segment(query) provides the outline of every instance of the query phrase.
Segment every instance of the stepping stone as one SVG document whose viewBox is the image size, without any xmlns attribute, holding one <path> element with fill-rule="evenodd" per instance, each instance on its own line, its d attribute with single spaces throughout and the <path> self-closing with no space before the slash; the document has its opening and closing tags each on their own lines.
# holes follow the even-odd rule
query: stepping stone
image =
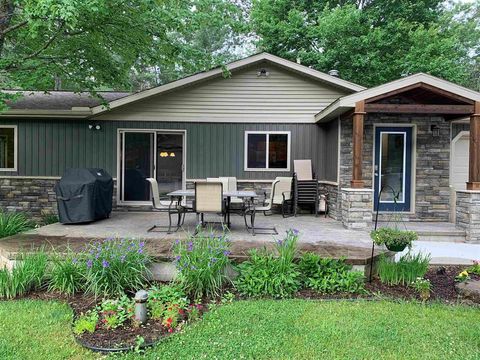
<svg viewBox="0 0 480 360">
<path fill-rule="evenodd" d="M 477 303 L 480 303 L 480 280 L 471 280 L 459 283 L 458 283 L 454 286 L 458 294 L 462 297 Z"/>
</svg>

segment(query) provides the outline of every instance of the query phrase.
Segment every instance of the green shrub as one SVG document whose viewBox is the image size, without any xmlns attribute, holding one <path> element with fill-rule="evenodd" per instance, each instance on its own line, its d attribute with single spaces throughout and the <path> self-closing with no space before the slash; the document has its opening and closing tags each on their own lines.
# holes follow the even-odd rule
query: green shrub
<svg viewBox="0 0 480 360">
<path fill-rule="evenodd" d="M 39 223 L 40 226 L 43 226 L 53 224 L 59 222 L 59 219 L 57 215 L 48 212 L 44 212 L 41 216 L 41 220 Z"/>
<path fill-rule="evenodd" d="M 0 238 L 11 236 L 16 234 L 22 232 L 32 229 L 34 226 L 33 222 L 28 219 L 24 213 L 17 213 L 0 211 Z"/>
<path fill-rule="evenodd" d="M 42 287 L 45 281 L 48 257 L 44 251 L 41 250 L 37 252 L 29 254 L 21 254 L 16 260 L 16 264 L 12 271 L 5 268 L 0 271 L 0 298 L 4 298 L 11 299 L 16 297 L 25 295 L 30 291 L 38 289 Z"/>
<path fill-rule="evenodd" d="M 84 262 L 80 262 L 74 255 L 68 255 L 65 257 L 57 256 L 52 260 L 51 269 L 50 267 L 48 290 L 51 291 L 58 291 L 64 294 L 72 295 L 82 290 L 85 283 L 85 266 Z"/>
<path fill-rule="evenodd" d="M 412 242 L 418 239 L 418 235 L 415 231 L 403 230 L 396 228 L 388 228 L 386 227 L 371 231 L 371 237 L 376 245 L 397 246 L 406 246 L 410 248 L 412 244 Z"/>
<path fill-rule="evenodd" d="M 378 274 L 381 282 L 391 285 L 396 285 L 400 284 L 404 285 L 408 285 L 415 281 L 418 277 L 423 278 L 428 269 L 431 256 L 422 254 L 412 255 L 408 253 L 400 258 L 398 262 L 397 262 L 382 255 L 379 260 L 378 267 Z"/>
<path fill-rule="evenodd" d="M 151 261 L 144 248 L 145 242 L 131 239 L 110 238 L 105 240 L 97 242 L 87 245 L 85 252 L 79 255 L 85 265 L 86 271 L 86 279 L 85 288 L 86 292 L 94 294 L 96 296 L 119 296 L 123 295 L 125 291 L 141 289 L 145 287 L 149 275 L 148 264 Z"/>
<path fill-rule="evenodd" d="M 76 335 L 80 335 L 86 332 L 93 333 L 96 329 L 98 322 L 99 319 L 97 311 L 89 311 L 85 314 L 83 314 L 74 322 L 73 331 Z"/>
<path fill-rule="evenodd" d="M 300 259 L 299 266 L 302 276 L 302 282 L 305 287 L 313 289 L 322 293 L 334 293 L 339 292 L 358 293 L 364 291 L 364 274 L 361 272 L 351 271 L 352 266 L 348 264 L 342 259 L 321 258 L 319 255 L 312 253 L 304 253 Z"/>
<path fill-rule="evenodd" d="M 277 256 L 264 250 L 259 252 L 255 249 L 250 251 L 249 259 L 238 266 L 239 275 L 235 283 L 237 290 L 243 295 L 253 297 L 262 297 L 267 296 L 277 298 L 286 298 L 291 296 L 300 289 L 300 275 L 297 264 L 293 263 L 296 252 L 296 245 L 298 238 L 298 232 L 292 230 L 288 230 L 285 240 L 279 240 L 276 244 Z"/>
<path fill-rule="evenodd" d="M 191 236 L 184 240 L 177 240 L 173 247 L 173 253 L 175 257 L 175 263 L 179 273 L 178 279 L 182 287 L 186 293 L 196 299 L 205 296 L 214 297 L 219 295 L 221 290 L 228 279 L 225 271 L 229 261 L 228 255 L 230 254 L 230 242 L 224 233 L 218 236 L 211 232 L 207 234 L 204 232 L 199 232 L 198 234 Z"/>
<path fill-rule="evenodd" d="M 165 313 L 169 306 L 174 305 L 178 305 L 178 309 L 186 309 L 188 302 L 186 295 L 181 288 L 177 285 L 165 285 L 159 287 L 155 286 L 151 288 L 148 292 L 148 296 L 147 305 L 150 315 L 154 319 L 160 319 L 164 317 Z"/>
</svg>

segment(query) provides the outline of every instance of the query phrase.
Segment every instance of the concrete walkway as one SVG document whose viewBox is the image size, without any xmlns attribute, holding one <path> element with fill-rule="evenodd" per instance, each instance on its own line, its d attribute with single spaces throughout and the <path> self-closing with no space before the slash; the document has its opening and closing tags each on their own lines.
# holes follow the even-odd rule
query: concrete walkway
<svg viewBox="0 0 480 360">
<path fill-rule="evenodd" d="M 416 241 L 413 246 L 411 251 L 415 254 L 419 253 L 426 254 L 430 254 L 431 258 L 431 265 L 471 265 L 474 260 L 480 260 L 480 244 L 456 243 L 425 241 Z M 407 250 L 396 255 L 396 259 L 405 254 Z"/>
</svg>

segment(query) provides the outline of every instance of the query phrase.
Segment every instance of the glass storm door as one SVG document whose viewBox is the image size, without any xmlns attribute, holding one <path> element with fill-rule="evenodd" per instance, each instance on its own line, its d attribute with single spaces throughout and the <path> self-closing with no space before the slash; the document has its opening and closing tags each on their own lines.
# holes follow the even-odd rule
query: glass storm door
<svg viewBox="0 0 480 360">
<path fill-rule="evenodd" d="M 184 134 L 179 132 L 139 131 L 122 130 L 120 133 L 120 179 L 119 183 L 120 189 L 120 201 L 125 202 L 148 203 L 151 201 L 150 194 L 150 185 L 145 179 L 150 177 L 156 178 L 159 185 L 160 195 L 163 195 L 171 191 L 183 188 L 184 182 L 184 167 L 183 163 L 184 157 Z"/>
<path fill-rule="evenodd" d="M 374 206 L 375 210 L 384 211 L 393 211 L 408 212 L 411 208 L 411 180 L 412 142 L 412 127 L 377 127 L 375 131 L 375 152 L 374 175 Z"/>
</svg>

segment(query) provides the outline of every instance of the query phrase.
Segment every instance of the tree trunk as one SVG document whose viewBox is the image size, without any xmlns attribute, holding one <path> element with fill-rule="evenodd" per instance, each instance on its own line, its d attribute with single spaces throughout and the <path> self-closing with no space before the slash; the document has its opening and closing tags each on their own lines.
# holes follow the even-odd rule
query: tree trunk
<svg viewBox="0 0 480 360">
<path fill-rule="evenodd" d="M 10 26 L 14 11 L 14 5 L 12 0 L 0 0 L 0 57 L 1 57 L 3 50 L 7 33 L 6 31 Z"/>
</svg>

